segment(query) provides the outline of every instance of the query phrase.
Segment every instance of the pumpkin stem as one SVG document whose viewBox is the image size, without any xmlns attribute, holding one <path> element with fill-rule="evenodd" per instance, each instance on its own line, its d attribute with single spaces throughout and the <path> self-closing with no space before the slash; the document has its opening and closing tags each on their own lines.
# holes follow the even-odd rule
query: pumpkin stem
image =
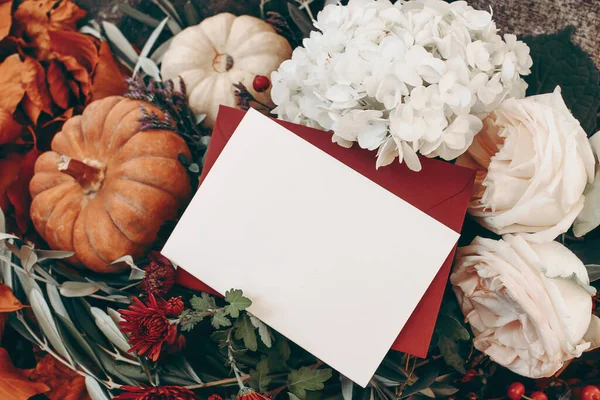
<svg viewBox="0 0 600 400">
<path fill-rule="evenodd" d="M 74 178 L 81 186 L 84 190 L 86 194 L 98 191 L 100 188 L 104 179 L 104 169 L 99 162 L 92 160 L 85 162 L 80 161 L 64 155 L 59 158 L 58 165 L 58 170 Z"/>
</svg>

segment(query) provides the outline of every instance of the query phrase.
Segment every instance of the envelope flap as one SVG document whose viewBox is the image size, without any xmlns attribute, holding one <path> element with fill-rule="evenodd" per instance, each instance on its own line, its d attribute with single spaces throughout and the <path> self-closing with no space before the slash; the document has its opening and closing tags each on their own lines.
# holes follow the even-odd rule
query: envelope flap
<svg viewBox="0 0 600 400">
<path fill-rule="evenodd" d="M 284 121 L 274 120 L 278 123 L 302 138 L 394 194 L 400 197 L 415 207 L 426 213 L 440 204 L 445 202 L 464 190 L 474 178 L 474 171 L 438 160 L 420 157 L 422 168 L 421 172 L 415 172 L 408 169 L 405 164 L 394 162 L 390 165 L 376 170 L 375 165 L 375 154 L 365 150 L 356 145 L 349 149 L 344 148 L 332 142 L 331 135 L 319 130 Z M 221 105 L 209 148 L 202 179 L 207 175 L 212 165 L 245 115 L 243 111 Z M 461 229 L 454 224 L 449 224 L 443 219 L 438 219 L 457 232 Z"/>
</svg>

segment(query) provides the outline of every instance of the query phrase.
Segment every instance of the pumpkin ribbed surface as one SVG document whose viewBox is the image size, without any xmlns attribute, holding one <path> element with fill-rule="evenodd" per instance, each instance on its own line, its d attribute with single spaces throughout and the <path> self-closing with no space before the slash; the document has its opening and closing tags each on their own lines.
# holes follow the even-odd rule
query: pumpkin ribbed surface
<svg viewBox="0 0 600 400">
<path fill-rule="evenodd" d="M 258 92 L 253 87 L 253 81 L 256 76 L 270 77 L 271 73 L 277 69 L 281 63 L 291 57 L 292 49 L 287 40 L 276 33 L 271 25 L 257 18 L 249 16 L 237 16 L 227 13 L 222 13 L 204 20 L 198 25 L 187 28 L 175 37 L 163 58 L 161 74 L 164 79 L 176 79 L 180 76 L 186 84 L 190 106 L 196 114 L 206 113 L 205 124 L 210 127 L 214 125 L 219 105 L 238 106 L 233 84 L 242 83 L 257 100 L 265 105 L 274 106 L 270 97 L 270 89 Z"/>
<path fill-rule="evenodd" d="M 82 115 L 69 119 L 50 144 L 52 150 L 41 155 L 36 163 L 30 190 L 33 199 L 30 212 L 34 226 L 51 248 L 76 252 L 74 260 L 97 272 L 116 272 L 120 267 L 108 265 L 124 255 L 141 256 L 157 238 L 158 230 L 165 221 L 175 218 L 191 194 L 190 182 L 185 168 L 178 161 L 178 154 L 191 155 L 185 141 L 174 132 L 166 130 L 154 130 L 140 131 L 143 109 L 162 117 L 163 113 L 151 104 L 119 97 L 109 97 L 89 104 Z"/>
</svg>

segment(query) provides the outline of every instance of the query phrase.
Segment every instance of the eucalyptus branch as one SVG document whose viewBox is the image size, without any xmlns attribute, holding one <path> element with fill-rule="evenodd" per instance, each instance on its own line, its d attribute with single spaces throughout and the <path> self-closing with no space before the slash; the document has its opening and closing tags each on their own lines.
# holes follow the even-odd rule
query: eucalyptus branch
<svg viewBox="0 0 600 400">
<path fill-rule="evenodd" d="M 97 344 L 98 348 L 99 347 L 114 359 L 117 361 L 121 361 L 129 364 L 137 366 L 141 366 L 142 365 L 138 362 L 129 358 L 122 356 L 118 350 L 114 353 L 107 349 L 101 345 Z"/>
<path fill-rule="evenodd" d="M 0 256 L 0 261 L 3 261 L 9 263 L 14 269 L 19 271 L 34 279 L 45 283 L 54 286 L 59 286 L 54 282 L 52 282 L 48 280 L 33 273 L 33 274 L 26 271 L 25 269 L 18 265 L 12 262 L 10 259 L 3 257 Z"/>
<path fill-rule="evenodd" d="M 193 385 L 183 386 L 187 389 L 191 390 L 205 388 L 210 387 L 221 386 L 230 384 L 239 383 L 239 381 L 237 377 L 233 378 L 229 378 L 203 383 Z M 246 374 L 242 374 L 240 378 L 243 383 L 251 379 L 251 376 Z"/>
<path fill-rule="evenodd" d="M 227 338 L 228 358 L 229 364 L 230 364 L 237 380 L 238 384 L 241 389 L 247 388 L 241 378 L 242 373 L 239 369 L 237 365 L 236 361 L 233 355 L 234 348 L 233 347 L 233 342 L 232 338 L 233 328 L 230 328 L 228 334 Z"/>
<path fill-rule="evenodd" d="M 49 354 L 61 363 L 76 373 L 84 377 L 90 377 L 94 379 L 109 389 L 119 388 L 120 386 L 111 381 L 106 382 L 99 379 L 97 377 L 90 373 L 79 370 L 77 367 L 65 360 L 49 346 L 46 338 L 44 336 L 43 340 L 37 335 L 29 325 L 26 320 L 22 312 L 20 310 L 16 312 L 16 318 L 20 321 L 42 351 L 44 351 Z"/>
</svg>

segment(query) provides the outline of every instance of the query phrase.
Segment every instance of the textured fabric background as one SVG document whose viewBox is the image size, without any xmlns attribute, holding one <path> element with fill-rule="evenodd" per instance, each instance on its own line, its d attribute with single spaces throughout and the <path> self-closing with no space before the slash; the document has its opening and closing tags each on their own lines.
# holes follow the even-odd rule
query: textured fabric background
<svg viewBox="0 0 600 400">
<path fill-rule="evenodd" d="M 600 0 L 468 0 L 473 7 L 483 9 L 492 8 L 497 25 L 502 31 L 520 34 L 528 34 L 551 33 L 570 25 L 576 26 L 574 39 L 582 48 L 591 54 L 598 66 L 600 66 Z M 132 23 L 129 18 L 123 18 L 118 8 L 118 3 L 127 3 L 142 10 L 149 10 L 152 6 L 152 0 L 74 0 L 81 6 L 89 11 L 92 17 L 119 22 L 124 32 L 139 36 L 129 39 L 137 43 L 149 32 L 138 24 Z M 237 14 L 247 13 L 257 15 L 259 0 L 191 0 L 197 7 L 202 17 L 206 17 L 220 12 L 227 11 Z M 171 0 L 174 4 L 181 6 L 188 0 Z"/>
</svg>

